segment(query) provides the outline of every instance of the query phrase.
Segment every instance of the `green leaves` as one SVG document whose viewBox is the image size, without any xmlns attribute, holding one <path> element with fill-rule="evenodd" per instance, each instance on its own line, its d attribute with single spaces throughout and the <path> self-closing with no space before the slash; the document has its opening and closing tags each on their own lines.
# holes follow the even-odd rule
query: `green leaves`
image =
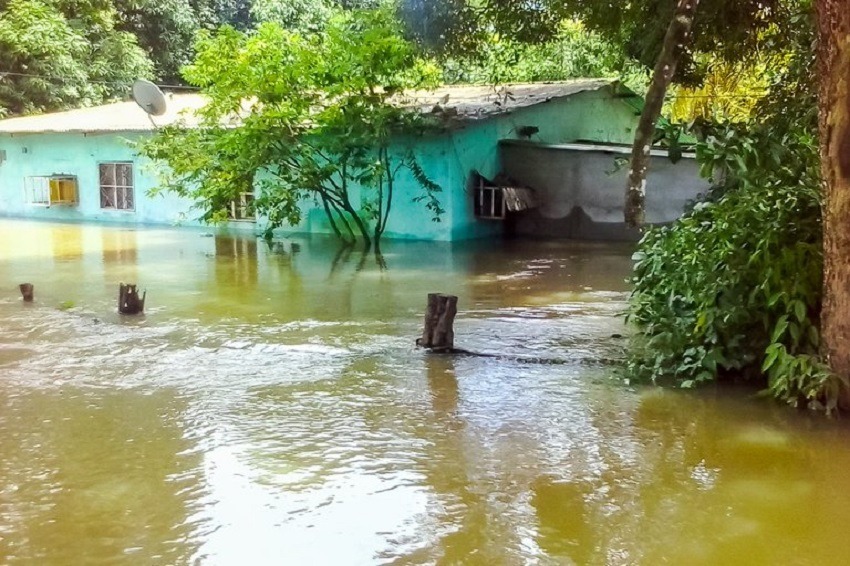
<svg viewBox="0 0 850 566">
<path fill-rule="evenodd" d="M 421 114 L 394 103 L 394 97 L 403 90 L 435 87 L 437 76 L 434 65 L 418 56 L 415 47 L 402 37 L 397 23 L 388 11 L 337 12 L 322 29 L 307 34 L 289 30 L 270 22 L 247 34 L 226 26 L 216 33 L 199 34 L 196 60 L 184 70 L 186 79 L 203 89 L 210 101 L 200 113 L 201 127 L 192 130 L 166 129 L 140 147 L 143 154 L 166 163 L 164 189 L 195 198 L 205 220 L 225 219 L 220 212 L 241 193 L 259 187 L 260 192 L 253 204 L 269 231 L 284 224 L 298 224 L 303 203 L 322 206 L 333 230 L 346 241 L 380 239 L 392 207 L 395 174 L 406 165 L 427 194 L 426 205 L 437 217 L 443 212 L 435 195 L 439 191 L 402 143 L 405 134 L 422 132 L 430 127 Z"/>
<path fill-rule="evenodd" d="M 125 93 L 136 78 L 149 77 L 152 72 L 152 65 L 138 45 L 134 36 L 114 29 L 116 13 L 109 7 L 48 2 L 37 0 L 13 0 L 7 4 L 0 3 L 0 105 L 0 114 L 7 112 L 13 114 L 59 109 L 70 106 L 100 103 L 106 99 Z"/>
<path fill-rule="evenodd" d="M 640 331 L 628 365 L 634 376 L 689 387 L 729 374 L 763 380 L 772 395 L 793 404 L 804 403 L 830 412 L 835 406 L 835 394 L 843 386 L 818 358 L 822 276 L 822 260 L 818 156 L 814 138 L 805 130 L 790 128 L 781 121 L 749 125 L 726 125 L 713 127 L 698 146 L 698 160 L 718 183 L 709 195 L 671 226 L 650 229 L 639 245 L 629 319 Z"/>
<path fill-rule="evenodd" d="M 583 77 L 619 77 L 632 89 L 645 90 L 647 79 L 646 69 L 624 55 L 622 47 L 611 42 L 608 36 L 588 30 L 582 23 L 576 20 L 568 19 L 557 24 L 552 37 L 538 42 L 526 43 L 517 40 L 515 34 L 482 34 L 475 54 L 464 53 L 456 57 L 449 57 L 444 63 L 445 82 L 453 83 L 506 84 L 510 83 L 561 80 Z"/>
</svg>

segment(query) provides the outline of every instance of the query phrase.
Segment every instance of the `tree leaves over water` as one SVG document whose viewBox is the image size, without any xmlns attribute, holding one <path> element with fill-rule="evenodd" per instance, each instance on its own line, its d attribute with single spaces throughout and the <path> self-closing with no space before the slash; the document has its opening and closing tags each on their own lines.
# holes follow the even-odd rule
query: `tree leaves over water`
<svg viewBox="0 0 850 566">
<path fill-rule="evenodd" d="M 822 263 L 820 204 L 817 143 L 815 133 L 796 128 L 784 131 L 772 125 L 713 127 L 697 148 L 703 171 L 718 181 L 712 193 L 673 225 L 650 229 L 641 242 L 636 260 L 630 318 L 639 331 L 630 365 L 631 375 L 661 383 L 673 383 L 687 388 L 725 376 L 763 380 L 772 395 L 791 403 L 816 403 L 833 410 L 837 396 L 836 382 L 818 361 Z"/>
<path fill-rule="evenodd" d="M 810 17 L 798 17 L 790 25 L 784 44 L 789 47 L 783 68 L 776 74 L 769 94 L 756 105 L 749 121 L 733 124 L 704 124 L 692 130 L 701 138 L 696 151 L 703 175 L 715 181 L 714 189 L 679 220 L 669 226 L 650 229 L 639 245 L 629 317 L 639 331 L 629 366 L 632 376 L 689 387 L 721 378 L 751 379 L 763 385 L 770 395 L 794 405 L 834 411 L 846 380 L 831 373 L 819 355 L 823 265 L 820 167 L 817 138 L 816 87 L 812 49 L 813 29 Z"/>
<path fill-rule="evenodd" d="M 258 196 L 253 205 L 268 233 L 283 224 L 295 225 L 302 220 L 302 205 L 311 201 L 324 210 L 330 228 L 349 245 L 358 239 L 368 246 L 380 242 L 395 200 L 417 196 L 395 192 L 395 179 L 403 169 L 422 187 L 424 206 L 438 218 L 443 212 L 437 196 L 441 188 L 429 180 L 407 147 L 402 147 L 399 134 L 417 134 L 430 127 L 428 118 L 405 103 L 404 92 L 436 87 L 440 69 L 418 55 L 415 46 L 403 37 L 397 21 L 388 11 L 337 12 L 322 29 L 310 32 L 289 30 L 271 21 L 246 34 L 229 27 L 199 35 L 196 60 L 184 70 L 188 82 L 202 89 L 209 101 L 202 111 L 199 128 L 167 127 L 139 145 L 140 153 L 166 166 L 161 188 L 196 201 L 206 221 L 226 221 L 230 202 L 256 186 Z"/>
</svg>

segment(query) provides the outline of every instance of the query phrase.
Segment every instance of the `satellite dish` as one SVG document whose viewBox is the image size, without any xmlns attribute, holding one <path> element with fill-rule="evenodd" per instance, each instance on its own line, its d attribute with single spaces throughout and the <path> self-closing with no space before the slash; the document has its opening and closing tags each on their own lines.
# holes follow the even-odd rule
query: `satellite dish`
<svg viewBox="0 0 850 566">
<path fill-rule="evenodd" d="M 132 96 L 136 103 L 148 114 L 152 116 L 159 116 L 165 113 L 166 109 L 166 99 L 159 87 L 147 80 L 141 79 L 135 81 L 132 88 Z"/>
</svg>

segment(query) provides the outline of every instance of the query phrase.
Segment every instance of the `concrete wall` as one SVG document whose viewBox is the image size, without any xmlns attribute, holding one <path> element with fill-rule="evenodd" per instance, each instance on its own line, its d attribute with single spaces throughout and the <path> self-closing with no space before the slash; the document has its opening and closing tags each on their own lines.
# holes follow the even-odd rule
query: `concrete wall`
<svg viewBox="0 0 850 566">
<path fill-rule="evenodd" d="M 634 108 L 612 94 L 609 87 L 550 101 L 477 120 L 466 121 L 456 128 L 438 135 L 399 139 L 395 151 L 399 154 L 411 149 L 425 173 L 442 188 L 439 198 L 445 211 L 439 222 L 434 222 L 432 213 L 413 200 L 423 192 L 409 171 L 402 168 L 397 177 L 393 207 L 385 236 L 389 238 L 446 241 L 499 236 L 504 230 L 504 223 L 474 218 L 471 180 L 473 170 L 492 178 L 502 169 L 499 140 L 517 138 L 517 130 L 524 126 L 536 126 L 540 131 L 531 138 L 542 143 L 556 144 L 582 139 L 613 143 L 630 142 L 637 119 Z M 0 215 L 59 220 L 82 220 L 134 224 L 176 224 L 199 227 L 198 211 L 192 209 L 192 202 L 171 195 L 147 196 L 147 192 L 159 184 L 154 167 L 136 156 L 129 142 L 140 134 L 0 134 L 0 150 L 6 151 L 6 160 L 0 166 Z M 112 161 L 134 161 L 135 211 L 100 209 L 98 163 Z M 53 174 L 75 175 L 78 181 L 79 204 L 75 207 L 63 206 L 42 207 L 27 204 L 24 199 L 24 178 L 31 176 L 44 176 Z M 281 233 L 332 233 L 321 206 L 308 199 L 303 202 L 304 219 L 297 226 L 281 229 Z M 256 230 L 254 223 L 230 223 L 229 228 L 239 230 Z M 354 188 L 354 203 L 369 195 Z"/>
<path fill-rule="evenodd" d="M 9 215 L 62 220 L 92 220 L 127 223 L 154 221 L 175 221 L 179 219 L 178 211 L 171 211 L 167 204 L 176 204 L 163 198 L 156 200 L 145 198 L 145 192 L 155 185 L 155 180 L 136 163 L 133 170 L 134 180 L 135 211 L 113 210 L 100 209 L 98 164 L 102 162 L 121 161 L 137 161 L 136 156 L 124 139 L 115 135 L 86 135 L 70 134 L 54 134 L 6 135 L 0 136 L 0 148 L 6 152 L 6 160 L 0 167 L 0 210 Z M 56 205 L 49 207 L 28 205 L 24 197 L 25 178 L 32 176 L 45 176 L 54 174 L 73 175 L 77 177 L 79 205 L 75 206 Z M 188 203 L 180 203 L 179 210 L 188 210 Z"/>
<path fill-rule="evenodd" d="M 454 240 L 497 235 L 504 231 L 504 223 L 474 218 L 472 188 L 470 183 L 473 170 L 491 179 L 506 168 L 499 145 L 491 141 L 517 139 L 517 130 L 524 126 L 534 126 L 540 129 L 531 139 L 538 143 L 557 144 L 584 139 L 590 139 L 606 143 L 631 143 L 638 118 L 634 108 L 621 99 L 613 97 L 608 88 L 597 91 L 590 91 L 524 108 L 482 122 L 472 122 L 463 129 L 454 131 L 450 136 L 448 155 L 451 161 L 455 187 L 452 191 L 453 235 Z"/>
<path fill-rule="evenodd" d="M 451 241 L 500 236 L 504 231 L 504 224 L 496 221 L 476 219 L 474 215 L 471 173 L 477 171 L 489 179 L 497 175 L 502 167 L 498 140 L 518 138 L 516 131 L 523 126 L 536 126 L 540 130 L 532 137 L 536 141 L 554 144 L 586 139 L 607 143 L 630 143 L 638 119 L 634 107 L 613 96 L 609 87 L 596 91 L 587 91 L 565 98 L 557 99 L 478 120 L 469 120 L 460 127 L 437 136 L 399 139 L 396 151 L 402 153 L 411 149 L 424 172 L 443 189 L 439 197 L 446 212 L 437 223 L 422 205 L 412 200 L 423 192 L 408 171 L 402 170 L 397 178 L 397 191 L 385 236 L 390 238 Z M 333 233 L 323 210 L 309 201 L 304 202 L 304 220 L 298 226 L 282 228 L 280 233 Z"/>
<path fill-rule="evenodd" d="M 390 153 L 397 164 L 408 151 L 413 151 L 419 164 L 431 180 L 441 186 L 443 190 L 439 196 L 442 206 L 446 211 L 438 222 L 432 221 L 433 214 L 425 208 L 425 204 L 413 200 L 424 192 L 407 168 L 401 168 L 395 178 L 392 206 L 385 234 L 386 238 L 440 241 L 450 241 L 453 236 L 453 210 L 450 192 L 456 184 L 449 154 L 448 138 L 443 135 L 411 139 L 399 139 Z M 333 230 L 328 221 L 324 209 L 310 197 L 301 202 L 303 214 L 302 222 L 294 226 L 281 227 L 278 231 L 282 234 L 332 234 Z M 351 201 L 356 206 L 374 197 L 373 190 L 356 186 L 350 187 Z"/>
<path fill-rule="evenodd" d="M 413 199 L 422 194 L 422 190 L 409 171 L 402 169 L 398 174 L 392 212 L 385 235 L 389 238 L 451 241 L 500 236 L 504 231 L 504 223 L 495 221 L 475 219 L 470 173 L 477 171 L 486 177 L 495 177 L 501 169 L 498 140 L 518 138 L 516 131 L 524 126 L 535 126 L 540 129 L 532 138 L 538 142 L 561 143 L 582 139 L 590 139 L 607 143 L 626 143 L 632 140 L 638 119 L 633 108 L 620 99 L 613 97 L 609 88 L 596 91 L 588 91 L 477 120 L 470 120 L 451 130 L 436 136 L 399 139 L 395 149 L 399 154 L 412 150 L 424 172 L 443 189 L 438 198 L 446 211 L 436 223 L 431 213 Z M 329 234 L 333 231 L 322 209 L 309 200 L 303 203 L 304 219 L 296 226 L 281 228 L 280 233 L 300 233 Z M 352 201 L 367 196 L 365 190 Z"/>
<path fill-rule="evenodd" d="M 569 144 L 551 145 L 517 142 L 502 142 L 500 146 L 503 168 L 510 177 L 535 190 L 540 207 L 516 217 L 514 227 L 517 233 L 536 236 L 593 239 L 627 240 L 639 237 L 639 232 L 626 229 L 623 220 L 624 195 L 628 170 L 626 166 L 618 166 L 616 160 L 629 157 L 629 148 L 591 146 L 584 144 Z M 709 188 L 707 181 L 699 177 L 697 162 L 688 156 L 674 165 L 663 151 L 654 151 L 647 181 L 646 218 L 648 223 L 667 223 L 679 218 L 687 204 Z"/>
<path fill-rule="evenodd" d="M 67 221 L 92 221 L 128 224 L 178 224 L 198 227 L 197 212 L 192 210 L 190 201 L 168 194 L 152 197 L 146 194 L 159 183 L 151 163 L 139 159 L 129 143 L 136 138 L 135 134 L 112 134 L 98 135 L 74 133 L 46 133 L 42 134 L 0 134 L 0 149 L 5 151 L 6 159 L 0 166 L 0 215 Z M 116 161 L 133 162 L 134 192 L 134 210 L 100 209 L 99 163 Z M 73 175 L 77 177 L 79 203 L 75 206 L 55 205 L 48 207 L 28 204 L 24 195 L 25 178 L 33 176 L 47 176 L 55 174 Z"/>
</svg>

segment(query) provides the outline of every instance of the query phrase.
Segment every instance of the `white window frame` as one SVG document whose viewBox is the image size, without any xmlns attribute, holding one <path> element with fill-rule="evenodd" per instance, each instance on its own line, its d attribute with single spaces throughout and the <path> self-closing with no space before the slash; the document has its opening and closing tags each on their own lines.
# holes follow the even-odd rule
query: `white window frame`
<svg viewBox="0 0 850 566">
<path fill-rule="evenodd" d="M 502 187 L 485 185 L 482 177 L 478 185 L 475 189 L 474 197 L 476 201 L 475 204 L 475 214 L 476 218 L 486 220 L 496 220 L 501 221 L 505 219 L 507 208 Z"/>
<path fill-rule="evenodd" d="M 247 213 L 248 208 L 255 199 L 254 193 L 250 191 L 247 191 L 239 193 L 238 198 L 231 201 L 228 213 L 228 220 L 235 222 L 256 222 L 256 215 Z"/>
<path fill-rule="evenodd" d="M 54 206 L 77 206 L 79 199 L 79 185 L 76 176 L 64 174 L 52 174 L 54 175 L 30 176 L 24 178 L 24 201 L 31 206 L 47 207 Z M 52 181 L 62 181 L 66 182 L 71 181 L 74 185 L 74 194 L 72 199 L 67 199 L 53 200 L 52 193 L 50 185 Z"/>
<path fill-rule="evenodd" d="M 98 193 L 100 209 L 105 210 L 115 210 L 125 212 L 134 212 L 136 200 L 135 197 L 135 178 L 134 163 L 130 161 L 114 161 L 110 162 L 102 162 L 98 163 Z M 120 184 L 118 181 L 118 166 L 124 166 L 129 167 L 130 171 L 129 176 L 129 184 Z M 104 183 L 103 167 L 112 167 L 112 183 Z M 104 206 L 104 191 L 111 191 L 111 195 L 107 196 L 107 202 L 111 200 L 113 206 Z M 127 206 L 127 193 L 129 193 L 131 206 Z"/>
</svg>

